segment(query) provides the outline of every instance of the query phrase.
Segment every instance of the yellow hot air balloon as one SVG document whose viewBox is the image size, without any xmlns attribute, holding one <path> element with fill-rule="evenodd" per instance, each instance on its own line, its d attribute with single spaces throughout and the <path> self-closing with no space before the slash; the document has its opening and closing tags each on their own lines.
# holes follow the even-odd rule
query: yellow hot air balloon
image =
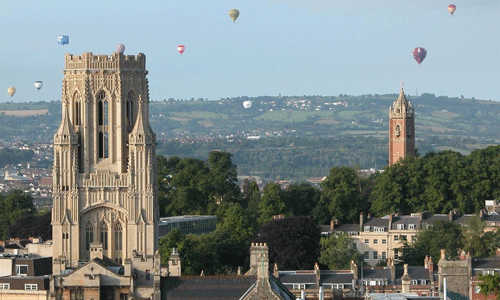
<svg viewBox="0 0 500 300">
<path fill-rule="evenodd" d="M 7 89 L 8 94 L 12 97 L 16 92 L 16 88 L 12 86 Z"/>
<path fill-rule="evenodd" d="M 229 15 L 230 17 L 233 21 L 234 22 L 235 22 L 239 15 L 239 11 L 236 9 L 232 9 L 229 11 Z"/>
</svg>

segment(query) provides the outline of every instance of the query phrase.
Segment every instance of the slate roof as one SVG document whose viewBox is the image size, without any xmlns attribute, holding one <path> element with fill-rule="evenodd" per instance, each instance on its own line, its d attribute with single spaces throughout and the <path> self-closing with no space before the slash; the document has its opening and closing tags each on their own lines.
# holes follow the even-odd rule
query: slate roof
<svg viewBox="0 0 500 300">
<path fill-rule="evenodd" d="M 495 222 L 500 222 L 500 215 L 496 214 L 487 214 L 489 215 L 484 215 L 483 218 L 484 221 Z"/>
<path fill-rule="evenodd" d="M 379 267 L 374 267 L 370 268 L 367 268 L 363 269 L 363 279 L 386 279 L 390 280 L 391 276 L 391 271 L 389 268 Z"/>
<path fill-rule="evenodd" d="M 420 224 L 421 222 L 419 217 L 404 216 L 401 216 L 397 217 L 393 217 L 392 226 L 391 224 L 391 229 L 396 229 L 397 231 L 397 225 L 400 224 L 406 224 L 404 225 L 414 224 L 416 229 L 420 228 Z M 405 226 L 405 229 L 408 229 L 408 226 Z"/>
<path fill-rule="evenodd" d="M 429 271 L 427 268 L 426 270 L 424 266 L 408 266 L 408 274 L 412 280 L 428 280 L 432 279 L 430 277 Z M 396 280 L 401 279 L 404 273 L 404 268 L 402 267 L 396 267 Z"/>
<path fill-rule="evenodd" d="M 270 276 L 269 280 L 271 287 L 271 289 L 283 299 L 286 300 L 295 300 L 296 298 L 280 281 L 273 276 Z"/>
<path fill-rule="evenodd" d="M 336 226 L 334 229 L 334 231 L 351 232 L 359 232 L 360 230 L 360 225 L 358 224 L 343 224 L 339 226 Z"/>
<path fill-rule="evenodd" d="M 214 300 L 218 299 L 223 300 L 229 300 L 233 299 L 238 300 L 256 283 L 257 277 L 255 276 L 206 276 L 202 277 L 198 276 L 185 276 L 183 277 L 162 277 L 161 281 L 162 299 L 174 300 L 178 299 L 203 300 Z"/>
<path fill-rule="evenodd" d="M 431 224 L 437 221 L 445 221 L 445 222 L 449 221 L 449 219 L 448 215 L 444 214 L 434 214 L 424 219 L 423 222 L 430 224 Z"/>
<path fill-rule="evenodd" d="M 496 257 L 492 258 L 477 258 L 472 260 L 473 269 L 500 269 L 500 258 Z"/>
<path fill-rule="evenodd" d="M 321 272 L 320 281 L 320 285 L 324 283 L 347 284 L 352 284 L 352 282 L 354 278 L 354 274 L 350 273 L 339 273 Z"/>
<path fill-rule="evenodd" d="M 294 272 L 280 272 L 279 277 L 280 282 L 286 284 L 300 283 L 304 283 L 315 284 L 316 282 L 316 276 L 313 270 L 308 272 L 299 272 L 301 273 Z"/>
<path fill-rule="evenodd" d="M 456 216 L 454 217 L 453 222 L 455 222 L 461 225 L 467 225 L 467 221 L 472 219 L 476 217 L 475 215 L 467 214 L 463 215 Z"/>
<path fill-rule="evenodd" d="M 389 219 L 383 218 L 373 217 L 369 219 L 364 220 L 363 226 L 383 226 L 388 227 L 389 223 Z"/>
</svg>

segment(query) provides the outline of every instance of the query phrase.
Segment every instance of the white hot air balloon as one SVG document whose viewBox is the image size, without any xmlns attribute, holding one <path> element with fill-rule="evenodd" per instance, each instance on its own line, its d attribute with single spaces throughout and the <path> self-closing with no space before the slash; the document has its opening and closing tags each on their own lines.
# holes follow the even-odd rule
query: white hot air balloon
<svg viewBox="0 0 500 300">
<path fill-rule="evenodd" d="M 39 90 L 42 88 L 43 84 L 43 82 L 41 81 L 35 81 L 35 84 L 34 82 L 35 87 Z"/>
<path fill-rule="evenodd" d="M 8 88 L 7 91 L 10 96 L 13 97 L 16 92 L 16 88 L 12 86 Z"/>
<path fill-rule="evenodd" d="M 243 107 L 246 109 L 247 109 L 251 108 L 252 104 L 252 102 L 247 100 L 248 101 L 244 101 L 243 103 Z"/>
<path fill-rule="evenodd" d="M 116 47 L 116 52 L 120 53 L 124 53 L 125 49 L 125 46 L 122 44 L 118 44 Z"/>
</svg>

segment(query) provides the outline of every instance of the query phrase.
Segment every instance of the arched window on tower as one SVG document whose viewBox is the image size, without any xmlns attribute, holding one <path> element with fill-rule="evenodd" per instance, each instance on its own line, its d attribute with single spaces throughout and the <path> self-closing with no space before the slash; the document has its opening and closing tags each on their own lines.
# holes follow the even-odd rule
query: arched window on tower
<svg viewBox="0 0 500 300">
<path fill-rule="evenodd" d="M 399 123 L 398 125 L 396 125 L 395 130 L 395 134 L 398 138 L 399 137 L 401 133 L 401 129 Z"/>
<path fill-rule="evenodd" d="M 86 233 L 85 248 L 87 251 L 90 250 L 90 245 L 93 241 L 93 235 L 94 231 L 92 226 L 89 222 L 86 226 Z"/>
<path fill-rule="evenodd" d="M 74 108 L 73 122 L 75 126 L 79 126 L 81 123 L 81 100 L 78 92 L 77 90 L 74 94 L 73 98 Z"/>
<path fill-rule="evenodd" d="M 108 228 L 105 222 L 102 222 L 100 228 L 100 241 L 102 245 L 104 251 L 108 249 Z"/>
<path fill-rule="evenodd" d="M 108 121 L 108 103 L 105 91 L 100 91 L 97 97 L 98 121 L 99 128 L 98 145 L 98 158 L 108 158 L 109 151 L 109 147 L 108 128 L 107 129 Z"/>
<path fill-rule="evenodd" d="M 115 226 L 115 250 L 122 250 L 122 227 L 120 223 L 118 222 Z"/>
<path fill-rule="evenodd" d="M 97 97 L 98 113 L 98 125 L 107 125 L 107 118 L 108 120 L 107 111 L 107 101 L 106 94 L 104 91 L 100 91 Z"/>
<path fill-rule="evenodd" d="M 134 117 L 133 106 L 135 95 L 133 91 L 129 91 L 128 95 L 127 93 L 126 110 L 126 118 L 128 130 L 129 131 L 131 130 L 134 124 Z"/>
</svg>

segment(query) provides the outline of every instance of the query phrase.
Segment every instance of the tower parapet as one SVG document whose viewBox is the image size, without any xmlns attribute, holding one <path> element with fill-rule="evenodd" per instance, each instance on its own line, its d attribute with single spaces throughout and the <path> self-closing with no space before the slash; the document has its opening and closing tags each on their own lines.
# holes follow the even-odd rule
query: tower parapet
<svg viewBox="0 0 500 300">
<path fill-rule="evenodd" d="M 72 70 L 94 70 L 98 71 L 105 70 L 139 70 L 147 72 L 145 67 L 146 63 L 146 58 L 144 54 L 140 53 L 137 55 L 123 55 L 122 53 L 114 52 L 111 56 L 105 55 L 95 55 L 91 52 L 85 52 L 81 55 L 75 55 L 67 53 L 65 57 L 65 72 Z"/>
</svg>

